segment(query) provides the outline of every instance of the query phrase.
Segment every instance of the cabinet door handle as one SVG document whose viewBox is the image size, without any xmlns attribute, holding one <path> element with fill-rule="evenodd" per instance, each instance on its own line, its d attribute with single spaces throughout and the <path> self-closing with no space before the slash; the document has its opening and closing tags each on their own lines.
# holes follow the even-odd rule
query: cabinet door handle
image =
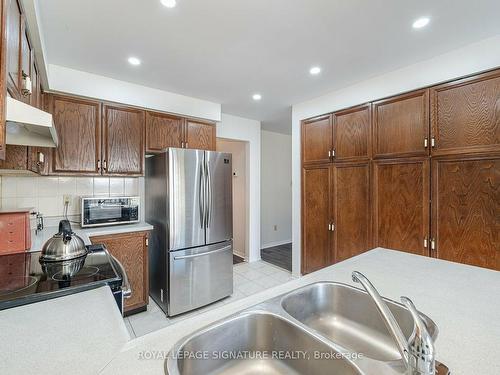
<svg viewBox="0 0 500 375">
<path fill-rule="evenodd" d="M 426 148 L 427 150 L 428 146 L 428 139 L 426 136 L 424 139 L 424 148 Z"/>
<path fill-rule="evenodd" d="M 431 239 L 430 242 L 431 250 L 436 250 L 436 244 L 435 239 Z"/>
<path fill-rule="evenodd" d="M 329 150 L 328 153 L 328 157 L 330 160 L 331 156 L 331 150 Z"/>
<path fill-rule="evenodd" d="M 107 162 L 105 159 L 103 162 L 103 170 L 106 171 L 107 171 Z"/>
<path fill-rule="evenodd" d="M 331 231 L 335 231 L 335 225 L 333 222 L 331 225 Z"/>
<path fill-rule="evenodd" d="M 331 152 L 332 158 L 336 157 L 335 156 L 335 149 L 332 149 Z"/>
<path fill-rule="evenodd" d="M 424 239 L 424 248 L 427 248 L 428 246 L 428 240 L 426 236 Z"/>
<path fill-rule="evenodd" d="M 331 224 L 328 224 L 328 231 L 331 231 Z"/>
<path fill-rule="evenodd" d="M 184 148 L 184 142 L 181 142 L 181 148 Z"/>
<path fill-rule="evenodd" d="M 185 143 L 185 148 L 188 148 L 188 142 Z"/>
<path fill-rule="evenodd" d="M 101 160 L 98 160 L 97 163 L 97 171 L 99 172 L 101 169 Z"/>
<path fill-rule="evenodd" d="M 436 137 L 432 137 L 431 140 L 431 148 L 434 148 L 436 143 L 435 138 Z"/>
</svg>

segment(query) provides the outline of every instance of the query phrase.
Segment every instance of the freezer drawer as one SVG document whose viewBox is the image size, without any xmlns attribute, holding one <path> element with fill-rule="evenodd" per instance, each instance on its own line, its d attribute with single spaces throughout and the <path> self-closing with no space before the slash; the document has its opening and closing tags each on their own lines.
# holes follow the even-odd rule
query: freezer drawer
<svg viewBox="0 0 500 375">
<path fill-rule="evenodd" d="M 169 294 L 169 317 L 175 315 L 204 306 L 232 294 L 233 290 L 233 268 L 232 241 L 217 244 L 179 251 L 169 252 L 169 279 L 170 283 Z"/>
</svg>

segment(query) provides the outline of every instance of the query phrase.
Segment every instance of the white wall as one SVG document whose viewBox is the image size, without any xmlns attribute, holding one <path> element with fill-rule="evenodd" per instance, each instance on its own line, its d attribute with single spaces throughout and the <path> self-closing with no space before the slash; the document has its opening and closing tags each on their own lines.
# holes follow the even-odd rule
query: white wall
<svg viewBox="0 0 500 375">
<path fill-rule="evenodd" d="M 291 242 L 292 238 L 292 179 L 291 172 L 292 136 L 268 131 L 261 131 L 261 248 L 265 248 Z M 277 227 L 276 231 L 274 228 L 275 224 Z"/>
<path fill-rule="evenodd" d="M 300 245 L 301 241 L 300 232 L 300 215 L 301 211 L 300 200 L 301 173 L 300 166 L 300 121 L 303 119 L 396 94 L 482 71 L 495 68 L 500 66 L 500 35 L 498 35 L 447 53 L 359 83 L 314 99 L 292 106 L 292 179 L 293 183 L 292 192 L 292 217 L 293 247 L 292 272 L 297 276 L 300 272 Z"/>
<path fill-rule="evenodd" d="M 233 252 L 243 258 L 247 259 L 247 245 L 246 241 L 247 223 L 247 183 L 248 183 L 246 170 L 247 160 L 246 161 L 247 142 L 230 140 L 217 138 L 217 151 L 224 152 L 232 154 L 232 168 L 233 174 L 232 178 L 233 196 Z"/>
<path fill-rule="evenodd" d="M 217 125 L 217 137 L 248 142 L 246 146 L 247 163 L 246 167 L 248 183 L 247 196 L 247 222 L 246 241 L 248 252 L 248 261 L 252 262 L 260 259 L 260 183 L 261 153 L 261 125 L 259 121 L 252 120 L 222 113 L 221 120 Z"/>
<path fill-rule="evenodd" d="M 140 85 L 114 79 L 69 68 L 52 64 L 50 64 L 48 76 L 49 88 L 50 91 L 58 91 L 83 96 L 105 100 L 167 112 L 217 121 L 221 120 L 221 105 L 216 103 L 173 93 Z"/>
</svg>

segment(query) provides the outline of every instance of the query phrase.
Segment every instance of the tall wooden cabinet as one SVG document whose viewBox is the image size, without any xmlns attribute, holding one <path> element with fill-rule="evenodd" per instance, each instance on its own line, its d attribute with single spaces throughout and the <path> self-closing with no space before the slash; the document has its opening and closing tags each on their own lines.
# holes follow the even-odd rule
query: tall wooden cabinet
<svg viewBox="0 0 500 375">
<path fill-rule="evenodd" d="M 333 166 L 333 200 L 332 204 L 333 212 L 332 232 L 334 237 L 333 242 L 333 248 L 334 262 L 338 262 L 359 254 L 371 248 L 372 239 L 371 234 L 371 206 L 370 185 L 371 175 L 370 171 L 371 167 L 369 161 L 364 161 L 360 162 L 338 163 Z"/>
<path fill-rule="evenodd" d="M 374 244 L 381 247 L 409 252 L 421 255 L 429 255 L 429 192 L 429 160 L 425 158 L 378 160 L 373 163 L 373 208 Z"/>
<path fill-rule="evenodd" d="M 302 159 L 303 173 L 302 196 L 303 274 L 358 254 L 368 248 L 379 246 L 447 260 L 500 270 L 500 68 L 493 71 L 418 90 L 314 118 L 302 121 Z M 333 236 L 324 231 L 325 223 L 334 225 Z M 330 252 L 327 258 L 324 249 L 329 246 Z"/>
<path fill-rule="evenodd" d="M 302 194 L 302 269 L 302 273 L 309 273 L 329 265 L 333 261 L 332 246 L 333 237 L 332 234 L 332 226 L 333 220 L 331 207 L 332 205 L 332 168 L 328 165 L 318 165 L 305 167 L 302 174 L 302 190 L 308 193 Z"/>
<path fill-rule="evenodd" d="M 445 158 L 434 159 L 432 163 L 432 189 L 433 193 L 432 216 L 433 255 L 437 258 L 500 270 L 500 155 L 495 156 L 456 156 Z"/>
<path fill-rule="evenodd" d="M 302 152 L 303 174 L 302 195 L 303 245 L 302 260 L 302 273 L 308 273 L 336 262 L 364 252 L 371 247 L 371 234 L 370 159 L 371 151 L 370 104 L 351 108 L 328 115 L 302 122 Z"/>
</svg>

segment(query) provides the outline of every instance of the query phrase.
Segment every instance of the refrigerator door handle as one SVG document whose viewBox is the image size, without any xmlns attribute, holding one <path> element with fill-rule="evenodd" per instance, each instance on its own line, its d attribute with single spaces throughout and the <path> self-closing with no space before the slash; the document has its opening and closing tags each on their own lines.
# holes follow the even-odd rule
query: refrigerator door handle
<svg viewBox="0 0 500 375">
<path fill-rule="evenodd" d="M 207 178 L 207 202 L 206 206 L 207 208 L 206 227 L 209 228 L 210 226 L 211 219 L 212 213 L 212 184 L 211 177 L 210 166 L 208 162 L 206 162 L 207 174 L 206 172 Z"/>
<path fill-rule="evenodd" d="M 180 256 L 174 256 L 174 260 L 190 259 L 193 258 L 210 255 L 216 254 L 222 252 L 229 250 L 231 250 L 232 247 L 231 246 L 227 246 L 223 248 L 217 250 L 200 253 L 196 254 Z"/>
<path fill-rule="evenodd" d="M 205 224 L 206 200 L 206 194 L 205 169 L 204 163 L 201 164 L 200 173 L 200 183 L 199 200 L 201 223 L 201 228 L 203 229 L 205 228 Z"/>
</svg>

